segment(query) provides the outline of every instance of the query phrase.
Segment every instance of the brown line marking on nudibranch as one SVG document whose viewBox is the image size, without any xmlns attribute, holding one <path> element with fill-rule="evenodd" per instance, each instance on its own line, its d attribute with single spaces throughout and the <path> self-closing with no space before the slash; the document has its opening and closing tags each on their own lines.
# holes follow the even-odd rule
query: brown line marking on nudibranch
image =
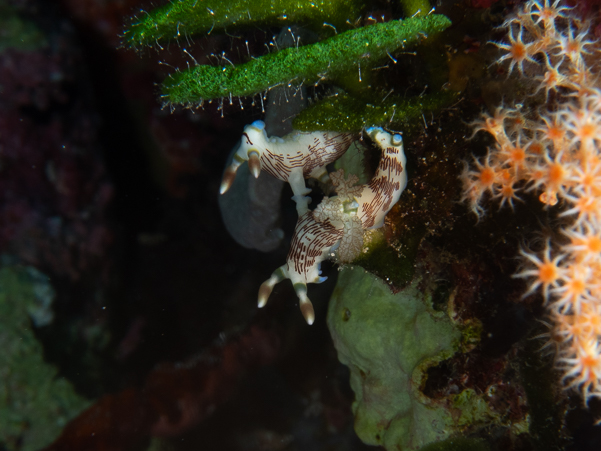
<svg viewBox="0 0 601 451">
<path fill-rule="evenodd" d="M 243 132 L 243 136 L 246 137 L 247 143 L 250 145 L 254 145 L 252 141 L 250 139 L 247 133 L 245 132 Z"/>
<path fill-rule="evenodd" d="M 368 184 L 355 186 L 358 177 L 351 175 L 345 181 L 343 169 L 330 175 L 338 196 L 323 199 L 315 210 L 307 212 L 307 206 L 299 211 L 299 216 L 285 265 L 281 267 L 284 277 L 291 280 L 300 302 L 301 312 L 310 325 L 313 321 L 313 311 L 306 292 L 306 283 L 321 283 L 324 278 L 320 277 L 320 264 L 328 255 L 334 245 L 340 243 L 338 254 L 341 261 L 351 262 L 360 252 L 363 244 L 363 232 L 367 229 L 382 226 L 386 214 L 398 199 L 406 184 L 406 174 L 403 167 L 405 160 L 401 135 L 392 136 L 380 128 L 368 128 L 367 132 L 382 151 L 379 165 L 374 177 Z M 326 163 L 332 162 L 347 150 L 356 135 L 350 133 L 333 135 L 324 132 L 304 140 L 302 146 L 290 144 L 277 149 L 279 160 L 268 150 L 264 151 L 265 170 L 272 174 L 278 171 L 278 178 L 289 173 L 293 180 L 286 178 L 291 184 L 298 185 L 298 167 L 302 166 L 304 177 L 312 176 L 313 169 L 321 169 L 313 176 L 322 177 Z M 264 306 L 274 285 L 283 279 L 274 273 L 261 287 L 258 300 L 259 307 Z M 383 147 L 392 143 L 391 147 Z"/>
<path fill-rule="evenodd" d="M 276 178 L 285 180 L 288 178 L 292 168 L 285 163 L 285 158 L 283 155 L 272 153 L 267 147 L 261 155 L 261 166 L 263 170 L 272 176 Z"/>
<path fill-rule="evenodd" d="M 292 262 L 295 273 L 306 275 L 308 271 L 315 263 L 316 259 L 322 255 L 324 249 L 332 247 L 342 236 L 343 231 L 338 229 L 328 220 L 321 222 L 317 222 L 314 217 L 312 212 L 308 212 L 300 218 L 292 240 L 289 253 L 287 257 L 288 267 Z"/>
</svg>

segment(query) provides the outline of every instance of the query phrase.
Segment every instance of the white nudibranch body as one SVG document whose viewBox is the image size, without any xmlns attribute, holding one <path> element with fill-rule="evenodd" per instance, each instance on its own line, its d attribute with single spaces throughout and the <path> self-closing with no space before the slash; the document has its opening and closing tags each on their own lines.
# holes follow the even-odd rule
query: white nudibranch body
<svg viewBox="0 0 601 451">
<path fill-rule="evenodd" d="M 324 182 L 329 181 L 326 165 L 333 162 L 343 155 L 356 138 L 356 134 L 352 133 L 326 132 L 322 131 L 308 133 L 295 131 L 283 137 L 267 137 L 264 121 L 256 121 L 245 127 L 240 145 L 234 155 L 232 163 L 225 170 L 222 181 L 220 191 L 222 195 L 230 188 L 240 165 L 247 161 L 251 172 L 256 179 L 262 170 L 276 178 L 289 183 L 294 194 L 293 198 L 297 204 L 297 211 L 300 216 L 307 211 L 310 199 L 306 196 L 311 190 L 306 187 L 305 179 L 314 178 Z"/>
<path fill-rule="evenodd" d="M 231 166 L 225 172 L 222 192 L 226 191 L 239 165 L 248 160 L 251 171 L 257 177 L 259 172 L 256 168 L 264 169 L 272 175 L 291 184 L 299 214 L 286 263 L 274 271 L 270 278 L 261 285 L 258 296 L 259 308 L 265 305 L 275 285 L 285 279 L 290 279 L 300 302 L 300 309 L 306 321 L 311 325 L 314 321 L 314 309 L 307 295 L 307 283 L 322 283 L 326 278 L 320 276 L 320 264 L 336 249 L 340 262 L 350 262 L 362 251 L 364 230 L 382 227 L 385 216 L 398 200 L 407 183 L 405 167 L 406 163 L 402 138 L 399 134 L 392 135 L 378 127 L 366 128 L 367 135 L 383 150 L 376 174 L 368 184 L 355 186 L 358 178 L 352 174 L 345 181 L 343 169 L 329 175 L 336 190 L 337 196 L 324 198 L 314 211 L 308 210 L 308 200 L 304 196 L 309 192 L 303 179 L 311 177 L 328 180 L 325 165 L 337 159 L 347 150 L 354 138 L 353 134 L 326 132 L 303 133 L 294 132 L 281 139 L 267 139 L 262 122 L 258 121 L 245 128 L 242 143 Z"/>
</svg>

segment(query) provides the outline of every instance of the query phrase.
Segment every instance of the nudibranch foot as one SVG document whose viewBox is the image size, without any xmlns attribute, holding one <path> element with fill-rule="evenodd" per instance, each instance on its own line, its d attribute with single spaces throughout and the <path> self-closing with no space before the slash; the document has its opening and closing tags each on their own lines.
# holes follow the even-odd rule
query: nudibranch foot
<svg viewBox="0 0 601 451">
<path fill-rule="evenodd" d="M 298 215 L 299 217 L 308 211 L 308 207 L 310 202 L 311 202 L 311 198 L 307 196 L 312 190 L 306 187 L 305 182 L 302 171 L 294 169 L 291 173 L 288 182 L 295 196 L 292 196 L 292 200 L 295 201 Z"/>
<path fill-rule="evenodd" d="M 311 198 L 307 196 L 296 196 L 296 195 L 291 198 L 296 204 L 297 212 L 299 217 L 306 213 L 309 209 L 308 207 L 311 201 Z"/>
</svg>

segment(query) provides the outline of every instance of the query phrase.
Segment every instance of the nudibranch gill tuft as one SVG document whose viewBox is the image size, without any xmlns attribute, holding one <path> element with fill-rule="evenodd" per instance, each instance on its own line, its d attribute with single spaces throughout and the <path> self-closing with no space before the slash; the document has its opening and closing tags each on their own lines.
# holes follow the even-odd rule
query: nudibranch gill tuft
<svg viewBox="0 0 601 451">
<path fill-rule="evenodd" d="M 303 132 L 295 131 L 283 137 L 267 137 L 264 122 L 259 120 L 245 127 L 239 148 L 234 154 L 232 162 L 225 170 L 220 189 L 221 194 L 227 192 L 234 180 L 237 171 L 241 164 L 247 161 L 251 172 L 256 179 L 262 170 L 276 178 L 289 183 L 294 194 L 293 198 L 296 202 L 299 216 L 307 212 L 310 199 L 306 196 L 311 190 L 306 187 L 305 179 L 314 178 L 326 183 L 329 179 L 325 166 L 333 162 L 345 153 L 357 136 L 353 133 L 345 133 L 321 131 L 315 132 Z"/>
<path fill-rule="evenodd" d="M 295 229 L 286 263 L 274 271 L 270 278 L 261 285 L 258 296 L 258 307 L 265 306 L 274 286 L 284 279 L 290 279 L 300 302 L 300 309 L 308 324 L 313 324 L 315 317 L 313 307 L 307 295 L 307 283 L 322 283 L 326 278 L 321 276 L 320 265 L 333 251 L 337 250 L 340 262 L 351 262 L 360 252 L 363 245 L 363 234 L 365 230 L 378 228 L 383 225 L 385 216 L 398 200 L 407 183 L 406 164 L 402 136 L 392 135 L 377 126 L 365 130 L 371 139 L 381 148 L 382 154 L 376 174 L 368 184 L 356 186 L 357 177 L 352 175 L 345 181 L 343 169 L 331 174 L 332 181 L 336 188 L 337 196 L 326 198 L 312 211 L 307 209 L 299 218 Z"/>
</svg>

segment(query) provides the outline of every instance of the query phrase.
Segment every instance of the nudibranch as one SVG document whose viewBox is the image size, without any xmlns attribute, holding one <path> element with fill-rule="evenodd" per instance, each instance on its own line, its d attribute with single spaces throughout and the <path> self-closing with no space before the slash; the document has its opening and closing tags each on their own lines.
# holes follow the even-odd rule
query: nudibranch
<svg viewBox="0 0 601 451">
<path fill-rule="evenodd" d="M 345 153 L 357 136 L 353 133 L 345 133 L 321 131 L 317 132 L 303 132 L 295 131 L 283 137 L 267 137 L 264 122 L 259 120 L 245 127 L 239 148 L 234 154 L 232 162 L 225 170 L 220 189 L 221 194 L 225 194 L 230 187 L 241 164 L 247 161 L 251 173 L 256 179 L 262 170 L 276 178 L 289 183 L 294 194 L 293 199 L 296 203 L 299 217 L 307 212 L 310 199 L 306 196 L 311 190 L 306 187 L 305 179 L 312 178 L 325 182 L 329 181 L 326 165 L 336 160 Z"/>
<path fill-rule="evenodd" d="M 363 246 L 363 234 L 365 230 L 380 228 L 383 224 L 385 216 L 398 200 L 407 183 L 406 167 L 406 159 L 401 135 L 392 135 L 380 128 L 373 127 L 366 130 L 371 139 L 381 148 L 382 154 L 376 174 L 368 184 L 354 186 L 358 179 L 354 174 L 344 181 L 343 169 L 331 174 L 331 180 L 336 189 L 337 196 L 326 198 L 312 211 L 308 210 L 299 216 L 292 240 L 286 263 L 273 272 L 270 278 L 261 285 L 258 296 L 258 307 L 265 306 L 274 286 L 285 279 L 290 279 L 300 302 L 300 309 L 308 324 L 314 323 L 314 309 L 307 295 L 307 283 L 322 283 L 326 279 L 321 276 L 320 265 L 333 251 L 337 250 L 340 262 L 350 262 L 359 254 Z"/>
</svg>

